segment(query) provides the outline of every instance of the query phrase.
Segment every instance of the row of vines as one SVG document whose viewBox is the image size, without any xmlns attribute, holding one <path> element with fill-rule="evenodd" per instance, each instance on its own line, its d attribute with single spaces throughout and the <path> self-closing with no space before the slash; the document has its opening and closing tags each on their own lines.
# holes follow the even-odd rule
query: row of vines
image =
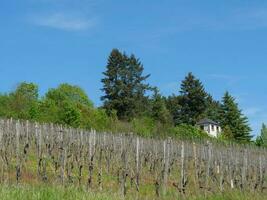
<svg viewBox="0 0 267 200">
<path fill-rule="evenodd" d="M 32 123 L 25 121 L 18 121 L 10 119 L 1 119 L 0 124 L 0 182 L 9 184 L 34 183 L 40 182 L 85 187 L 89 190 L 95 190 L 114 189 L 124 195 L 131 193 L 137 195 L 148 187 L 158 196 L 165 195 L 171 191 L 183 196 L 198 192 L 207 194 L 237 189 L 249 191 L 255 191 L 265 193 L 266 183 L 267 154 L 266 150 L 250 146 L 230 145 L 224 145 L 207 142 L 197 142 L 179 141 L 170 139 L 162 140 L 140 138 L 132 134 L 117 134 L 99 133 L 63 127 L 59 125 Z"/>
</svg>

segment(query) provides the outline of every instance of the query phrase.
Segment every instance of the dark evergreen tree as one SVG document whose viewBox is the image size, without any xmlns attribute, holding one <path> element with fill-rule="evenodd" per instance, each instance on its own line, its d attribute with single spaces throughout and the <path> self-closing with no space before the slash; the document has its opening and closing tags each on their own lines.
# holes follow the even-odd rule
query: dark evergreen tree
<svg viewBox="0 0 267 200">
<path fill-rule="evenodd" d="M 252 136 L 250 135 L 251 129 L 248 124 L 248 118 L 242 114 L 242 111 L 238 108 L 238 104 L 236 103 L 234 98 L 228 93 L 230 92 L 226 92 L 224 96 L 222 101 L 221 116 L 220 115 L 221 121 L 220 119 L 221 123 L 223 129 L 228 126 L 233 135 L 234 140 L 240 142 L 248 142 L 251 140 Z"/>
<path fill-rule="evenodd" d="M 181 87 L 180 93 L 181 97 L 180 102 L 181 107 L 181 111 L 179 117 L 177 120 L 177 124 L 183 123 L 193 125 L 197 124 L 196 123 L 201 117 L 207 108 L 207 96 L 208 96 L 200 80 L 195 78 L 195 76 L 191 73 L 189 73 L 182 82 Z"/>
<path fill-rule="evenodd" d="M 212 96 L 209 94 L 207 98 L 207 107 L 204 113 L 202 118 L 207 118 L 212 120 L 218 122 L 220 121 L 220 117 L 221 103 L 218 101 L 214 100 Z"/>
<path fill-rule="evenodd" d="M 126 54 L 122 54 L 118 49 L 113 49 L 109 57 L 106 71 L 103 73 L 105 77 L 102 80 L 103 85 L 103 89 L 105 95 L 100 99 L 104 101 L 104 108 L 109 112 L 115 110 L 119 119 L 124 119 L 128 120 L 140 115 L 145 111 L 145 107 L 148 101 L 148 97 L 146 95 L 146 91 L 150 89 L 149 85 L 144 83 L 149 76 L 150 75 L 143 75 L 143 66 L 139 60 L 132 54 L 129 58 Z"/>
<path fill-rule="evenodd" d="M 170 96 L 165 100 L 167 108 L 169 111 L 171 115 L 172 120 L 174 125 L 176 125 L 180 124 L 181 114 L 181 107 L 180 103 L 181 99 L 181 96 L 171 95 L 173 96 Z"/>
<path fill-rule="evenodd" d="M 113 49 L 108 59 L 108 63 L 106 67 L 106 71 L 102 74 L 104 74 L 105 78 L 100 81 L 104 84 L 103 85 L 102 91 L 104 91 L 105 95 L 100 98 L 104 101 L 104 107 L 110 115 L 113 109 L 117 111 L 121 110 L 122 104 L 123 103 L 119 100 L 121 99 L 120 97 L 122 92 L 121 88 L 123 84 L 122 83 L 122 79 L 121 81 L 120 74 L 121 72 L 124 67 L 125 58 L 123 54 L 117 49 Z"/>
</svg>

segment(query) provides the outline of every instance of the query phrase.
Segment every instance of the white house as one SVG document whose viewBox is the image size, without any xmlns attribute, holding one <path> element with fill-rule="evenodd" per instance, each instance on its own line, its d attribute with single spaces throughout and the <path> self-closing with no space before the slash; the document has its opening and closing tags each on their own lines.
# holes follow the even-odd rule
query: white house
<svg viewBox="0 0 267 200">
<path fill-rule="evenodd" d="M 216 137 L 220 136 L 219 135 L 222 131 L 222 130 L 219 124 L 218 123 L 213 121 L 209 119 L 202 119 L 204 120 L 200 120 L 197 124 L 198 127 L 206 132 L 211 136 Z"/>
</svg>

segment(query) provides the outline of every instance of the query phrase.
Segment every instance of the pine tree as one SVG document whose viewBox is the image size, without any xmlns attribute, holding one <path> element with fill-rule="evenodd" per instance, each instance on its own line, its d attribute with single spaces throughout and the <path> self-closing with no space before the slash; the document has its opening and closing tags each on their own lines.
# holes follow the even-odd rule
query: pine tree
<svg viewBox="0 0 267 200">
<path fill-rule="evenodd" d="M 200 80 L 195 78 L 195 76 L 191 73 L 189 73 L 182 82 L 181 87 L 180 93 L 181 97 L 180 102 L 181 107 L 181 111 L 178 120 L 177 118 L 177 123 L 183 123 L 193 125 L 197 124 L 196 123 L 201 117 L 207 108 L 207 96 L 208 96 Z"/>
<path fill-rule="evenodd" d="M 212 120 L 216 122 L 219 122 L 220 121 L 220 117 L 221 103 L 218 101 L 214 100 L 212 96 L 209 94 L 207 98 L 207 107 L 204 113 L 202 118 L 207 118 Z"/>
<path fill-rule="evenodd" d="M 263 124 L 262 127 L 261 132 L 261 136 L 263 143 L 263 145 L 267 147 L 267 128 L 265 124 Z"/>
<path fill-rule="evenodd" d="M 122 54 L 118 49 L 113 49 L 109 57 L 105 72 L 103 73 L 105 77 L 102 80 L 103 85 L 103 90 L 105 94 L 101 99 L 104 103 L 104 108 L 109 112 L 115 110 L 119 119 L 129 120 L 141 114 L 145 109 L 146 104 L 147 106 L 148 99 L 145 95 L 146 91 L 150 89 L 149 85 L 144 83 L 149 76 L 150 75 L 143 75 L 143 66 L 139 60 L 132 54 L 129 58 L 126 54 Z"/>
<path fill-rule="evenodd" d="M 252 136 L 250 135 L 251 129 L 248 124 L 248 118 L 242 114 L 242 111 L 238 108 L 238 104 L 236 103 L 234 98 L 228 93 L 230 92 L 226 92 L 224 96 L 222 101 L 221 116 L 220 115 L 221 121 L 220 119 L 221 123 L 223 129 L 228 126 L 230 129 L 233 135 L 233 139 L 236 141 L 241 142 L 248 142 L 251 140 Z"/>
<path fill-rule="evenodd" d="M 223 130 L 222 134 L 221 135 L 222 139 L 227 140 L 234 140 L 234 136 L 229 126 L 227 125 L 226 125 Z"/>
<path fill-rule="evenodd" d="M 258 146 L 262 146 L 267 147 L 267 128 L 265 124 L 263 122 L 260 135 L 256 138 L 256 143 Z"/>
<path fill-rule="evenodd" d="M 120 88 L 122 84 L 119 75 L 123 68 L 124 62 L 125 59 L 123 54 L 117 49 L 113 49 L 108 59 L 108 63 L 106 67 L 107 68 L 105 72 L 103 73 L 105 77 L 105 78 L 101 80 L 101 81 L 104 85 L 102 89 L 105 93 L 106 94 L 100 98 L 104 101 L 104 107 L 109 113 L 110 114 L 111 113 L 113 109 L 119 111 L 117 110 L 121 110 L 121 106 L 122 102 L 120 100 L 121 89 Z"/>
<path fill-rule="evenodd" d="M 173 96 L 169 96 L 165 101 L 166 101 L 167 110 L 168 109 L 171 115 L 172 120 L 174 125 L 176 125 L 180 124 L 181 114 L 181 107 L 180 102 L 181 100 L 181 96 L 171 95 Z"/>
</svg>

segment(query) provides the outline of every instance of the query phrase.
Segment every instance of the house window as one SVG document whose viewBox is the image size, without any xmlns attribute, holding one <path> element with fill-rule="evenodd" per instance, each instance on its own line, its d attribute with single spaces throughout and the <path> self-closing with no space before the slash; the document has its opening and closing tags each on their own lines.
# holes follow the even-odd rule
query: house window
<svg viewBox="0 0 267 200">
<path fill-rule="evenodd" d="M 214 131 L 214 125 L 212 125 L 212 131 Z"/>
</svg>

